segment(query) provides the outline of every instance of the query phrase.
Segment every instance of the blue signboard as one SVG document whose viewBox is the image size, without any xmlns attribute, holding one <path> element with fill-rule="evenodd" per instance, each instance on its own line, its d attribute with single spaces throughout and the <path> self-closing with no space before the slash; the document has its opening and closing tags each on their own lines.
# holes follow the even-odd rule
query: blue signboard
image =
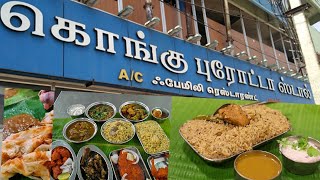
<svg viewBox="0 0 320 180">
<path fill-rule="evenodd" d="M 315 103 L 308 83 L 292 78 L 283 75 L 238 59 L 167 35 L 112 15 L 69 0 L 35 0 L 5 1 L 1 0 L 0 7 L 1 17 L 0 32 L 1 42 L 0 69 L 31 73 L 52 78 L 63 78 L 87 81 L 94 79 L 96 82 L 129 88 L 137 88 L 142 90 L 191 96 L 265 101 L 270 99 L 289 102 L 302 103 Z"/>
</svg>

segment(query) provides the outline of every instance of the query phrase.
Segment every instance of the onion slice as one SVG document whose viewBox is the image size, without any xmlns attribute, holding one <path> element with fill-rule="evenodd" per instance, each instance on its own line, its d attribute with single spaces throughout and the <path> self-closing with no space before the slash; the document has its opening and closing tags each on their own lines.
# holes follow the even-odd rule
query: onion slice
<svg viewBox="0 0 320 180">
<path fill-rule="evenodd" d="M 112 162 L 115 164 L 119 163 L 118 162 L 119 157 L 118 154 L 117 155 L 116 153 L 112 155 L 111 158 Z"/>
<path fill-rule="evenodd" d="M 129 174 L 125 173 L 121 178 L 121 180 L 128 180 L 124 178 Z"/>
<path fill-rule="evenodd" d="M 139 157 L 137 153 L 133 151 L 128 149 L 124 149 L 123 152 L 131 153 L 135 158 L 137 160 L 131 164 L 137 164 L 138 163 L 140 158 Z"/>
</svg>

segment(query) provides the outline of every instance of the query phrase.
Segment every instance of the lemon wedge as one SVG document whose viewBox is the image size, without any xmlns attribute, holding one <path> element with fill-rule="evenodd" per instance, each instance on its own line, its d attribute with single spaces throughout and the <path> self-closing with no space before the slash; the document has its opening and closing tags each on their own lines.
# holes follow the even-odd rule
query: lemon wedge
<svg viewBox="0 0 320 180">
<path fill-rule="evenodd" d="M 59 175 L 58 176 L 58 180 L 68 180 L 70 176 L 70 173 L 63 173 Z"/>
</svg>

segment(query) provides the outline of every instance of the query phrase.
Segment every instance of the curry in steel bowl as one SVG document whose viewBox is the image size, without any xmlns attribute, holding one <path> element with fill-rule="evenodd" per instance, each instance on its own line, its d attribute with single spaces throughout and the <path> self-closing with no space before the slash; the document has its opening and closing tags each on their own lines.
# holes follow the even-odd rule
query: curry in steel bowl
<svg viewBox="0 0 320 180">
<path fill-rule="evenodd" d="M 120 107 L 120 108 L 119 112 L 122 117 L 130 121 L 134 122 L 138 122 L 143 121 L 147 119 L 149 115 L 149 109 L 144 103 L 136 101 L 130 101 L 123 103 Z"/>
<path fill-rule="evenodd" d="M 276 179 L 280 178 L 280 175 L 282 171 L 282 165 L 280 160 L 274 155 L 270 153 L 265 151 L 256 150 L 252 150 L 244 153 L 243 153 L 236 158 L 234 162 L 235 174 L 235 179 L 239 179 L 244 180 L 242 179 L 255 180 L 269 180 Z"/>
<path fill-rule="evenodd" d="M 135 128 L 131 122 L 127 120 L 118 118 L 120 119 L 114 119 L 107 121 L 102 125 L 101 130 L 101 134 L 104 139 L 109 142 L 115 144 L 121 144 L 125 143 L 129 141 L 134 137 L 135 133 Z"/>
<path fill-rule="evenodd" d="M 94 137 L 97 132 L 97 125 L 92 120 L 85 118 L 77 118 L 79 119 L 75 119 L 69 122 L 64 126 L 63 133 L 64 137 L 69 141 L 75 143 L 80 143 L 88 141 L 92 138 Z"/>
<path fill-rule="evenodd" d="M 116 107 L 112 104 L 108 102 L 96 102 L 89 105 L 86 110 L 86 115 L 87 117 L 92 119 L 95 121 L 105 121 L 114 117 L 116 113 Z"/>
</svg>

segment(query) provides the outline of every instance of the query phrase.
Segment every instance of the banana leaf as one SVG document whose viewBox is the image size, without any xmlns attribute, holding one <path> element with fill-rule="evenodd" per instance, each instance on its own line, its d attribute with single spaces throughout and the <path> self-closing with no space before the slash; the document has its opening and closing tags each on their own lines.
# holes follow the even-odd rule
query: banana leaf
<svg viewBox="0 0 320 180">
<path fill-rule="evenodd" d="M 18 89 L 18 90 L 17 94 L 11 97 L 4 100 L 4 107 L 12 105 L 25 100 L 31 98 L 38 96 L 38 91 L 36 91 L 29 89 Z"/>
<path fill-rule="evenodd" d="M 38 96 L 36 96 L 31 98 L 25 99 L 17 103 L 4 107 L 4 119 L 6 119 L 16 115 L 23 114 L 29 114 L 33 116 L 35 118 L 41 121 L 44 116 L 46 112 L 44 108 L 43 109 L 43 105 L 40 101 Z"/>
<path fill-rule="evenodd" d="M 213 113 L 217 108 L 226 103 L 245 104 L 251 103 L 247 101 L 217 100 L 217 99 L 194 98 L 172 97 L 172 121 L 171 125 L 172 129 L 170 139 L 171 144 L 170 149 L 169 179 L 198 180 L 204 180 L 208 179 L 212 180 L 217 179 L 217 180 L 224 179 L 234 179 L 233 158 L 229 161 L 219 164 L 208 163 L 195 153 L 192 149 L 182 138 L 179 134 L 179 129 L 183 123 L 199 115 L 208 115 Z M 288 118 L 293 128 L 293 130 L 286 134 L 264 145 L 257 148 L 258 149 L 270 152 L 274 154 L 282 160 L 276 140 L 289 135 L 298 135 L 309 136 L 320 140 L 320 128 L 319 124 L 320 114 L 320 106 L 314 105 L 293 104 L 283 103 L 274 103 L 272 104 L 268 104 L 267 106 L 280 111 Z M 283 168 L 282 175 L 282 179 L 303 179 L 307 180 L 316 179 L 320 179 L 320 173 L 319 168 L 314 174 L 305 176 L 300 176 L 289 173 L 285 168 Z"/>
</svg>

